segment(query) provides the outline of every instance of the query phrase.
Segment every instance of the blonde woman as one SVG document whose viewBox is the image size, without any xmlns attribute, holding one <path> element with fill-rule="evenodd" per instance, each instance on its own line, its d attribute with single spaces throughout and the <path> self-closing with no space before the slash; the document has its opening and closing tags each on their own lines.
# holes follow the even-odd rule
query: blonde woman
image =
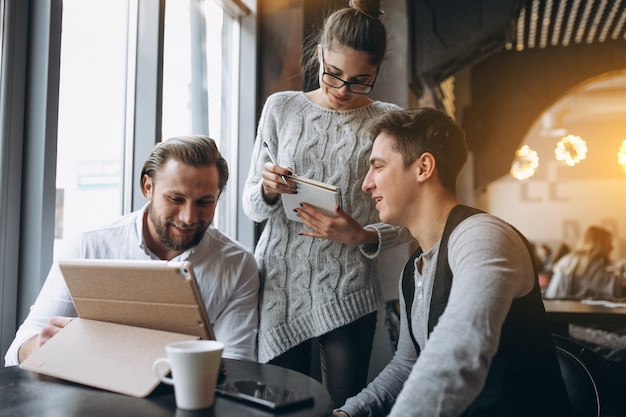
<svg viewBox="0 0 626 417">
<path fill-rule="evenodd" d="M 611 266 L 610 253 L 613 249 L 612 240 L 612 234 L 606 229 L 596 226 L 590 226 L 586 231 L 578 247 L 573 251 L 562 258 L 554 265 L 552 278 L 549 285 L 544 294 L 545 298 L 585 298 L 622 297 L 622 277 L 607 269 Z"/>
<path fill-rule="evenodd" d="M 318 355 L 322 380 L 337 405 L 356 394 L 366 385 L 372 345 L 376 327 L 377 310 L 384 305 L 376 260 L 378 253 L 402 242 L 400 228 L 379 223 L 376 202 L 360 189 L 368 167 L 368 156 L 372 146 L 367 129 L 369 122 L 377 116 L 400 107 L 394 104 L 378 101 L 369 97 L 385 55 L 387 43 L 386 29 L 381 20 L 380 0 L 351 0 L 349 5 L 329 15 L 309 52 L 318 75 L 319 88 L 309 91 L 280 91 L 268 97 L 261 115 L 249 173 L 243 193 L 243 209 L 253 221 L 266 223 L 254 250 L 262 281 L 259 310 L 258 357 L 260 362 L 273 364 L 311 375 L 313 355 Z M 295 210 L 302 223 L 289 220 L 284 212 L 281 195 L 295 193 L 293 181 L 285 177 L 292 173 L 338 186 L 342 191 L 342 209 L 338 208 L 335 216 L 328 216 L 307 204 Z M 281 165 L 273 164 L 263 142 Z M 319 343 L 319 353 L 312 349 L 315 338 Z M 405 241 L 411 238 L 405 230 Z"/>
</svg>

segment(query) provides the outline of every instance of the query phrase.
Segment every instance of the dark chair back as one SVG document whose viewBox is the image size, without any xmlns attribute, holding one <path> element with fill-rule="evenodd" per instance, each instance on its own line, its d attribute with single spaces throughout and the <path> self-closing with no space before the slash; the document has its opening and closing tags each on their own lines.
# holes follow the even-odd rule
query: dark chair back
<svg viewBox="0 0 626 417">
<path fill-rule="evenodd" d="M 575 414 L 573 417 L 600 417 L 601 414 L 600 397 L 597 384 L 592 374 L 586 365 L 577 357 L 572 353 L 557 345 L 556 350 L 562 376 L 572 408 Z"/>
</svg>

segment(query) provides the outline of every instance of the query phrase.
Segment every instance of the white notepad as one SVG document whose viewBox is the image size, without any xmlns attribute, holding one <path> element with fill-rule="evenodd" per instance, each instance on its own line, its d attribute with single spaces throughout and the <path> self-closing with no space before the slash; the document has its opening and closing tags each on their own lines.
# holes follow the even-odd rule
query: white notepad
<svg viewBox="0 0 626 417">
<path fill-rule="evenodd" d="M 307 203 L 312 205 L 326 215 L 336 217 L 335 210 L 336 207 L 342 208 L 341 192 L 340 188 L 329 184 L 294 175 L 286 177 L 297 183 L 298 187 L 298 194 L 281 194 L 282 201 L 285 213 L 290 220 L 295 221 L 302 222 L 294 210 L 296 208 L 301 208 L 301 203 Z"/>
</svg>

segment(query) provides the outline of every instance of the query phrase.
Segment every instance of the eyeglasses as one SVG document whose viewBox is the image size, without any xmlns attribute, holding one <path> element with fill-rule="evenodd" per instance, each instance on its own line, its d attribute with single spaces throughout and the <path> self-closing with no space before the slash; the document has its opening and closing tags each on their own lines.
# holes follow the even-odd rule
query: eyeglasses
<svg viewBox="0 0 626 417">
<path fill-rule="evenodd" d="M 377 67 L 374 79 L 371 84 L 367 84 L 363 83 L 346 81 L 336 76 L 325 71 L 324 54 L 322 49 L 321 53 L 323 73 L 322 74 L 322 81 L 327 85 L 333 88 L 339 89 L 346 85 L 348 89 L 351 93 L 358 94 L 368 94 L 372 89 L 376 80 L 379 71 L 379 67 Z"/>
</svg>

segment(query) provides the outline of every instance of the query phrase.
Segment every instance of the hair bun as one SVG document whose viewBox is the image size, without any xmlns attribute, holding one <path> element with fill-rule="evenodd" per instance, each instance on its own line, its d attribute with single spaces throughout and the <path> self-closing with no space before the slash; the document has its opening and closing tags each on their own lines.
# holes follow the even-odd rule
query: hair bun
<svg viewBox="0 0 626 417">
<path fill-rule="evenodd" d="M 384 13 L 381 8 L 381 0 L 349 0 L 349 6 L 354 9 L 363 14 L 373 19 L 379 19 L 382 14 Z"/>
</svg>

